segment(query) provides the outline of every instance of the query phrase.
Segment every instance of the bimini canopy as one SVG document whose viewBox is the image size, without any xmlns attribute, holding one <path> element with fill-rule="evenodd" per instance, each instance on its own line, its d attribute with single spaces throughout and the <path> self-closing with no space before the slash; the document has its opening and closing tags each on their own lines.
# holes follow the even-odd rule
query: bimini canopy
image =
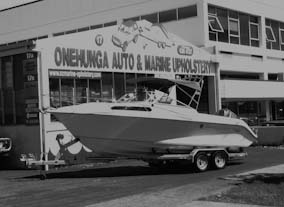
<svg viewBox="0 0 284 207">
<path fill-rule="evenodd" d="M 197 82 L 182 80 L 175 79 L 157 78 L 142 77 L 137 79 L 131 79 L 127 81 L 130 83 L 136 83 L 143 86 L 148 87 L 152 89 L 156 89 L 162 91 L 166 91 L 166 90 L 174 85 L 178 85 L 183 86 L 194 89 L 194 90 L 201 91 L 201 87 L 200 86 Z"/>
</svg>

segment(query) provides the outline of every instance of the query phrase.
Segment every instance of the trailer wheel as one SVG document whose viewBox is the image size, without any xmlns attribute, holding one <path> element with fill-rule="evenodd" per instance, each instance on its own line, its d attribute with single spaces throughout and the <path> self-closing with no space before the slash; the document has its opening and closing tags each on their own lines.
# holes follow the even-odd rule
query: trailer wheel
<svg viewBox="0 0 284 207">
<path fill-rule="evenodd" d="M 212 159 L 212 163 L 215 169 L 221 169 L 225 168 L 225 167 L 227 163 L 227 155 L 223 152 L 217 152 L 213 154 Z"/>
<path fill-rule="evenodd" d="M 207 170 L 209 166 L 209 161 L 208 156 L 204 153 L 198 153 L 195 158 L 194 163 L 196 170 L 200 172 L 203 172 Z"/>
</svg>

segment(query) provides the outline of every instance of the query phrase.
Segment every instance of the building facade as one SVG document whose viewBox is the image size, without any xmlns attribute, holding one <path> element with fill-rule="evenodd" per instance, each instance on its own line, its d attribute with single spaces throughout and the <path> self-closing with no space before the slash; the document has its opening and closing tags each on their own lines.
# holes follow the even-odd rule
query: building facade
<svg viewBox="0 0 284 207">
<path fill-rule="evenodd" d="M 103 99 L 111 99 L 119 97 L 122 93 L 134 87 L 127 84 L 126 79 L 141 76 L 155 76 L 155 73 L 118 73 L 114 72 L 94 73 L 84 73 L 89 77 L 79 78 L 77 73 L 72 73 L 74 77 L 51 66 L 58 71 L 51 71 L 45 76 L 39 74 L 42 70 L 41 65 L 48 65 L 47 49 L 39 48 L 40 42 L 52 42 L 66 39 L 107 27 L 118 25 L 127 20 L 146 20 L 152 23 L 161 23 L 166 29 L 199 48 L 210 53 L 213 60 L 219 64 L 214 75 L 204 75 L 204 88 L 199 111 L 206 113 L 213 113 L 222 108 L 229 108 L 252 126 L 259 126 L 268 121 L 284 120 L 284 16 L 280 8 L 273 7 L 253 1 L 199 0 L 178 0 L 174 1 L 166 0 L 110 0 L 106 1 L 94 0 L 85 0 L 81 1 L 71 0 L 42 0 L 21 6 L 4 10 L 0 12 L 0 114 L 0 136 L 7 136 L 16 139 L 16 147 L 23 149 L 18 151 L 25 153 L 32 152 L 39 155 L 43 147 L 38 137 L 42 137 L 44 133 L 41 129 L 43 123 L 51 127 L 49 135 L 64 129 L 59 124 L 52 124 L 52 117 L 40 117 L 38 110 L 42 101 L 40 96 L 44 95 L 45 102 L 54 107 L 76 104 Z M 77 154 L 83 148 L 88 151 L 84 146 L 76 146 L 68 150 L 73 154 Z M 42 83 L 49 83 L 42 88 L 49 88 L 43 94 L 40 88 Z M 58 151 L 58 146 L 49 149 L 55 155 Z M 43 82 L 44 77 L 49 80 Z"/>
</svg>

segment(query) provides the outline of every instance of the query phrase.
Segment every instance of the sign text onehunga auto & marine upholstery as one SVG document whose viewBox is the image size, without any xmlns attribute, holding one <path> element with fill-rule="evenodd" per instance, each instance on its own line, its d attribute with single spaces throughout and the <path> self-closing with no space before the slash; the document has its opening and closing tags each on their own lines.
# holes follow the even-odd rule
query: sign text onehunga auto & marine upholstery
<svg viewBox="0 0 284 207">
<path fill-rule="evenodd" d="M 54 51 L 54 59 L 56 66 L 60 67 L 79 67 L 83 68 L 104 69 L 113 69 L 130 71 L 151 72 L 165 72 L 200 74 L 211 74 L 214 67 L 213 62 L 209 61 L 190 58 L 171 57 L 161 56 L 145 55 L 129 53 L 119 52 L 112 52 L 97 50 L 92 50 L 78 49 L 72 48 L 56 47 Z"/>
</svg>

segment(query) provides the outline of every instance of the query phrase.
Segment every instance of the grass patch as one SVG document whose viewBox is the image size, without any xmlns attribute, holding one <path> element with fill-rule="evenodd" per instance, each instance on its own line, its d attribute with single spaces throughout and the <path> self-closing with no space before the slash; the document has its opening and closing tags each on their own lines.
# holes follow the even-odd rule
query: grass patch
<svg viewBox="0 0 284 207">
<path fill-rule="evenodd" d="M 264 174 L 266 175 L 257 175 L 248 179 L 244 179 L 242 183 L 239 183 L 226 192 L 222 193 L 222 194 L 210 196 L 206 198 L 202 198 L 201 200 L 213 201 L 220 202 L 230 203 L 249 204 L 257 205 L 276 206 L 284 206 L 284 175 L 270 175 Z"/>
</svg>

